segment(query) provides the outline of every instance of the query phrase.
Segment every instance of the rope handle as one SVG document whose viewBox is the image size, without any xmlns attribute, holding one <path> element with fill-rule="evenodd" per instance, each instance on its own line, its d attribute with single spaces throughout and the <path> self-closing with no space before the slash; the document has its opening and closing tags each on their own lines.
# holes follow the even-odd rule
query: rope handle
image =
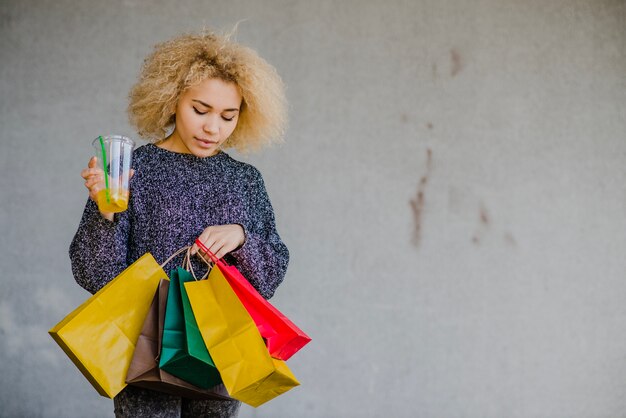
<svg viewBox="0 0 626 418">
<path fill-rule="evenodd" d="M 202 276 L 199 280 L 197 277 L 193 268 L 193 265 L 190 258 L 191 256 L 191 247 L 189 247 L 189 249 L 186 254 L 183 263 L 183 268 L 191 273 L 192 277 L 197 281 L 206 279 L 208 276 L 212 267 L 212 263 L 208 261 L 202 257 L 199 257 L 207 264 L 208 268 L 208 269 L 204 276 Z"/>
<path fill-rule="evenodd" d="M 184 251 L 189 251 L 191 247 L 190 246 L 186 246 L 178 250 L 173 254 L 164 262 L 159 266 L 162 268 L 175 258 L 177 256 Z"/>
<path fill-rule="evenodd" d="M 197 278 L 193 269 L 190 257 L 191 251 L 191 246 L 186 246 L 176 251 L 174 254 L 173 254 L 164 262 L 159 267 L 163 268 L 171 261 L 177 256 L 181 254 L 182 252 L 186 252 L 185 256 L 183 260 L 182 267 L 186 270 L 190 272 L 195 280 L 202 280 L 207 277 L 212 266 L 210 261 L 207 261 L 204 257 L 200 256 L 201 259 L 206 263 L 209 268 L 209 271 L 200 279 Z"/>
</svg>

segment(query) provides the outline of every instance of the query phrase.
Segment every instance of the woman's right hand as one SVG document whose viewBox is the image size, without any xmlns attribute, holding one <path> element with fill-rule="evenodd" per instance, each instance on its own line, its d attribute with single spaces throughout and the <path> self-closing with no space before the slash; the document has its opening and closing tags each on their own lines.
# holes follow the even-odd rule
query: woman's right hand
<svg viewBox="0 0 626 418">
<path fill-rule="evenodd" d="M 97 167 L 97 160 L 95 156 L 89 160 L 88 167 L 82 170 L 81 175 L 85 180 L 85 186 L 89 191 L 90 198 L 95 202 L 97 202 L 97 193 L 104 189 L 104 174 L 103 170 Z M 101 215 L 106 219 L 113 222 L 114 213 L 110 212 L 104 212 L 100 211 Z"/>
</svg>

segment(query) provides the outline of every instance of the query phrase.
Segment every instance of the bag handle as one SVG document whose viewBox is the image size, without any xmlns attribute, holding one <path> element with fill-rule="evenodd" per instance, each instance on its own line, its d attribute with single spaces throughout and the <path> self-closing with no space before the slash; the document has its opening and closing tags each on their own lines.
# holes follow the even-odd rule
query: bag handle
<svg viewBox="0 0 626 418">
<path fill-rule="evenodd" d="M 186 270 L 190 272 L 195 280 L 203 280 L 208 276 L 208 272 L 200 279 L 196 277 L 190 258 L 191 246 L 186 246 L 176 251 L 174 254 L 173 254 L 164 262 L 159 266 L 162 268 L 175 258 L 177 256 L 186 251 L 186 253 L 182 263 L 182 267 Z M 210 272 L 211 263 L 203 257 L 199 257 L 208 265 Z"/>
<path fill-rule="evenodd" d="M 190 246 L 186 246 L 178 250 L 173 254 L 164 262 L 160 265 L 161 268 L 165 268 L 163 267 L 168 264 L 173 259 L 177 256 L 184 251 L 189 251 L 191 247 Z"/>
<path fill-rule="evenodd" d="M 228 264 L 225 260 L 221 259 L 217 259 L 217 258 L 199 239 L 195 239 L 195 244 L 203 251 L 207 254 L 213 263 L 222 266 L 228 266 Z"/>
<path fill-rule="evenodd" d="M 199 254 L 200 258 L 207 264 L 208 269 L 204 276 L 199 279 L 197 278 L 193 269 L 193 265 L 191 262 L 191 245 L 188 249 L 183 262 L 183 268 L 190 272 L 193 278 L 197 281 L 206 279 L 208 276 L 212 267 L 212 264 Z"/>
</svg>

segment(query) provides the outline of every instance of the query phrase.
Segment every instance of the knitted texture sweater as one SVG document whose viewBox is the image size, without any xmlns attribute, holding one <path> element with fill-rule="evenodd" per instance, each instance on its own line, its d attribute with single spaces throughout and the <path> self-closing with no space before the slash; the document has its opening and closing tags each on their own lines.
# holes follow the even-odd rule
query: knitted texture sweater
<svg viewBox="0 0 626 418">
<path fill-rule="evenodd" d="M 224 258 L 236 267 L 265 298 L 269 299 L 283 280 L 289 260 L 289 252 L 277 233 L 273 210 L 260 173 L 251 165 L 237 161 L 224 152 L 205 158 L 173 152 L 148 144 L 134 150 L 132 166 L 136 171 L 130 182 L 130 197 L 128 210 L 115 215 L 113 223 L 102 217 L 95 202 L 89 199 L 69 250 L 73 274 L 78 284 L 93 294 L 145 253 L 150 252 L 160 264 L 178 250 L 193 243 L 207 226 L 239 223 L 245 230 L 245 243 Z M 166 272 L 182 264 L 183 254 L 163 266 Z M 194 261 L 194 269 L 199 276 L 206 271 L 206 267 Z"/>
</svg>

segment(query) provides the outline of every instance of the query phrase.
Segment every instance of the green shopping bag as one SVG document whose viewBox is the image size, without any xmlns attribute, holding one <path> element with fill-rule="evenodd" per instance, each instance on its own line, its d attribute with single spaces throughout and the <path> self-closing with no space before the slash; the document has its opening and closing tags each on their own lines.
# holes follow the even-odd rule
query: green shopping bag
<svg viewBox="0 0 626 418">
<path fill-rule="evenodd" d="M 191 273 L 180 267 L 170 272 L 170 284 L 167 298 L 159 368 L 177 377 L 204 389 L 210 388 L 222 382 L 220 375 L 206 347 L 193 314 L 187 294 L 183 283 L 195 280 Z"/>
</svg>

